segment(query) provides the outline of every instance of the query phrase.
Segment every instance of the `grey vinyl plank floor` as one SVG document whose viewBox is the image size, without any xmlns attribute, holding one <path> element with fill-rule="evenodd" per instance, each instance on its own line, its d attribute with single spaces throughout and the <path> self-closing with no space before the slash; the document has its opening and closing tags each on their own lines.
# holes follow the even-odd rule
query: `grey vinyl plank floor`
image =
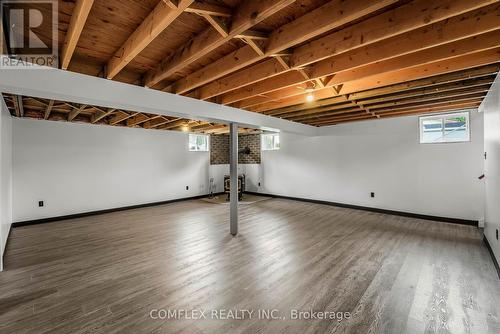
<svg viewBox="0 0 500 334">
<path fill-rule="evenodd" d="M 12 229 L 5 256 L 5 271 L 0 274 L 0 333 L 414 333 L 500 333 L 500 281 L 477 228 L 281 199 L 269 199 L 240 207 L 240 233 L 236 238 L 228 234 L 228 206 L 196 200 Z M 177 318 L 151 319 L 151 310 L 201 310 L 207 319 Z M 337 319 L 292 319 L 293 312 L 303 311 L 305 317 L 311 311 L 333 314 Z M 277 318 L 262 317 L 262 309 Z M 245 319 L 231 319 L 231 314 Z"/>
</svg>

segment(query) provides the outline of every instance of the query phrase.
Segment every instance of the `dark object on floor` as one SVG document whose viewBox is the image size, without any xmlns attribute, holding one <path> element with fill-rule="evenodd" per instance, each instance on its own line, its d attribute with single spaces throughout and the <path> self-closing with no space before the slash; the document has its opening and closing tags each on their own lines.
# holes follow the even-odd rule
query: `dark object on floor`
<svg viewBox="0 0 500 334">
<path fill-rule="evenodd" d="M 245 192 L 245 174 L 242 174 L 238 175 L 238 199 L 242 201 L 243 195 L 244 190 Z M 230 176 L 225 174 L 224 179 L 224 191 L 227 195 L 227 201 L 231 200 L 230 199 Z"/>
</svg>

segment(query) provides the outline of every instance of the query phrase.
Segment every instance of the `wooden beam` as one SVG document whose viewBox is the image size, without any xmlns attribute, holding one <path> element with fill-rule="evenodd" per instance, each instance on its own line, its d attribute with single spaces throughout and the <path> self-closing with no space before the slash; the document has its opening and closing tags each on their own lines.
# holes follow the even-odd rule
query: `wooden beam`
<svg viewBox="0 0 500 334">
<path fill-rule="evenodd" d="M 460 110 L 471 109 L 476 109 L 480 104 L 476 102 L 471 102 L 469 103 L 457 103 L 456 105 L 452 105 L 436 107 L 424 107 L 420 109 L 411 111 L 389 111 L 385 113 L 381 114 L 375 114 L 380 118 L 387 118 L 409 116 L 420 115 L 424 115 L 436 113 L 448 112 Z M 347 117 L 342 120 L 338 120 L 333 124 L 338 124 L 350 122 L 363 120 L 363 117 L 357 116 L 359 117 Z M 317 125 L 323 126 L 326 125 L 330 125 L 330 122 L 322 123 Z M 364 119 L 367 120 L 366 116 Z"/>
<path fill-rule="evenodd" d="M 453 111 L 459 109 L 466 109 L 475 108 L 479 106 L 482 100 L 476 100 L 474 101 L 464 101 L 455 103 L 451 102 L 446 105 L 442 106 L 427 106 L 419 107 L 409 110 L 394 110 L 390 109 L 382 111 L 378 111 L 377 115 L 383 118 L 390 116 L 401 115 L 413 115 L 418 114 L 420 115 L 431 112 L 446 112 Z"/>
<path fill-rule="evenodd" d="M 113 108 L 110 108 L 105 111 L 103 111 L 99 109 L 97 111 L 93 116 L 92 114 L 91 123 L 93 124 L 97 123 L 97 122 L 106 117 L 112 114 L 117 110 Z"/>
<path fill-rule="evenodd" d="M 188 120 L 182 119 L 175 119 L 161 126 L 157 127 L 157 129 L 167 130 L 172 129 L 176 127 L 184 125 L 188 123 Z"/>
<path fill-rule="evenodd" d="M 71 60 L 73 54 L 89 14 L 93 4 L 94 0 L 77 0 L 73 12 L 65 38 L 61 53 L 61 69 L 67 69 Z"/>
<path fill-rule="evenodd" d="M 405 5 L 397 7 L 353 26 L 339 31 L 305 44 L 296 49 L 291 59 L 292 66 L 298 67 L 317 62 L 349 50 L 416 29 L 443 20 L 498 2 L 498 0 L 478 0 L 474 1 L 466 0 L 436 0 L 432 1 L 424 0 L 415 0 Z"/>
<path fill-rule="evenodd" d="M 84 104 L 77 107 L 71 106 L 75 109 L 68 114 L 68 121 L 71 121 L 76 118 L 76 117 L 88 106 Z"/>
<path fill-rule="evenodd" d="M 146 121 L 150 121 L 161 117 L 161 115 L 148 116 L 148 115 L 143 114 L 139 114 L 127 120 L 127 126 L 132 127 L 139 125 L 146 122 Z"/>
<path fill-rule="evenodd" d="M 9 49 L 7 43 L 7 39 L 4 30 L 4 24 L 3 17 L 0 16 L 0 55 L 8 55 L 9 53 Z"/>
<path fill-rule="evenodd" d="M 264 51 L 263 47 L 258 44 L 252 39 L 245 39 L 247 38 L 243 39 L 245 43 L 251 47 L 259 56 L 264 56 Z"/>
<path fill-rule="evenodd" d="M 148 72 L 145 81 L 146 86 L 150 87 L 167 78 L 174 73 L 211 52 L 231 39 L 249 29 L 253 26 L 277 12 L 295 1 L 296 0 L 279 0 L 275 1 L 245 1 L 241 3 L 233 18 L 227 37 L 222 37 L 219 32 L 211 30 L 207 30 L 197 35 L 170 58 L 163 60 L 155 70 Z"/>
<path fill-rule="evenodd" d="M 421 28 L 374 43 L 350 51 L 316 63 L 312 68 L 312 75 L 314 78 L 332 75 L 335 80 L 335 73 L 371 64 L 392 58 L 410 54 L 427 49 L 469 38 L 469 41 L 474 42 L 474 36 L 483 36 L 496 30 L 500 29 L 500 23 L 498 19 L 500 15 L 500 4 L 495 4 L 470 12 Z"/>
<path fill-rule="evenodd" d="M 413 108 L 417 105 L 432 105 L 450 101 L 454 101 L 454 102 L 484 97 L 488 89 L 480 89 L 456 91 L 433 94 L 419 96 L 412 98 L 404 99 L 371 105 L 355 105 L 363 110 L 375 113 L 379 110 L 388 108 L 397 109 Z M 288 114 L 282 115 L 283 118 L 295 121 L 302 121 L 310 119 L 326 117 L 330 117 L 339 113 L 343 113 L 342 111 L 334 112 L 333 111 L 341 109 L 346 109 L 346 105 L 335 105 L 316 109 L 302 111 L 298 113 Z"/>
<path fill-rule="evenodd" d="M 22 95 L 15 95 L 13 99 L 16 117 L 24 117 L 24 108 L 23 99 Z"/>
<path fill-rule="evenodd" d="M 323 68 L 323 72 L 319 73 L 314 65 L 312 78 L 318 79 L 326 75 L 334 74 L 326 86 L 336 86 L 351 81 L 387 72 L 456 57 L 500 46 L 500 29 L 479 35 L 458 40 L 450 43 L 444 44 L 396 57 L 387 56 L 390 57 L 382 61 L 374 62 L 369 61 L 367 65 L 345 69 L 336 67 L 337 63 L 335 57 L 327 61 L 331 64 L 327 67 Z M 260 82 L 256 84 L 235 90 L 220 97 L 221 104 L 228 104 L 264 94 L 273 98 L 286 97 L 280 89 L 302 84 L 310 80 L 296 75 L 293 71 L 285 73 Z M 300 90 L 291 89 L 291 96 L 300 94 Z M 244 108 L 252 105 L 246 102 L 242 102 L 239 106 Z M 374 51 L 384 49 L 384 43 L 380 42 L 378 47 Z M 352 59 L 348 53 L 339 57 Z M 329 71 L 338 71 L 330 74 Z"/>
<path fill-rule="evenodd" d="M 447 112 L 457 111 L 458 110 L 475 109 L 479 106 L 479 102 L 470 102 L 466 103 L 461 103 L 454 105 L 450 105 L 442 107 L 424 107 L 418 110 L 408 111 L 389 111 L 385 113 L 376 115 L 380 118 L 388 118 L 397 117 L 418 115 L 424 116 L 429 114 Z M 356 118 L 358 119 L 347 118 L 343 120 L 336 121 L 336 125 L 337 124 L 361 120 L 361 117 Z M 321 123 L 323 124 L 317 124 L 320 126 L 328 125 L 330 124 Z"/>
<path fill-rule="evenodd" d="M 335 115 L 355 112 L 357 111 L 361 111 L 365 110 L 351 101 L 347 102 L 347 103 L 314 109 L 309 110 L 305 110 L 297 113 L 285 114 L 278 116 L 284 119 L 292 120 L 297 121 L 302 121 L 316 118 L 329 115 Z"/>
<path fill-rule="evenodd" d="M 467 95 L 463 95 L 459 97 L 455 97 L 451 99 L 446 98 L 442 98 L 433 100 L 429 100 L 423 99 L 418 102 L 414 102 L 406 104 L 400 104 L 392 105 L 388 104 L 382 105 L 378 109 L 374 107 L 369 109 L 370 111 L 377 112 L 384 109 L 389 108 L 392 110 L 412 110 L 419 107 L 424 105 L 427 106 L 440 105 L 450 103 L 454 103 L 470 101 L 476 101 L 481 102 L 487 94 L 482 92 L 474 94 Z M 416 99 L 413 100 L 416 101 Z"/>
<path fill-rule="evenodd" d="M 243 39 L 262 40 L 266 40 L 269 38 L 267 34 L 263 32 L 252 30 L 248 30 L 244 32 L 235 36 L 235 38 Z"/>
<path fill-rule="evenodd" d="M 224 38 L 228 38 L 228 30 L 225 24 L 219 18 L 212 16 L 208 14 L 202 14 L 202 15 L 211 26 Z"/>
<path fill-rule="evenodd" d="M 361 22 L 351 27 L 332 34 L 330 34 L 341 40 L 337 43 L 324 45 L 330 52 L 329 56 L 342 55 L 344 57 L 325 63 L 330 65 L 330 72 L 333 72 L 355 66 L 355 63 L 365 64 L 414 51 L 427 47 L 435 46 L 458 39 L 489 31 L 494 28 L 498 28 L 498 4 L 476 10 L 448 20 L 442 20 L 467 10 L 477 8 L 475 4 L 465 1 L 461 1 L 462 5 L 453 6 L 449 10 L 438 10 L 432 17 L 432 22 L 443 21 L 429 26 L 427 22 L 428 12 L 417 13 L 420 20 L 414 20 L 414 25 L 407 25 L 405 21 L 399 20 L 390 25 L 391 29 L 380 29 L 373 33 L 371 25 Z M 254 73 L 252 80 L 247 81 L 243 80 L 230 81 L 223 78 L 218 82 L 210 83 L 206 87 L 199 87 L 202 91 L 194 94 L 207 98 L 225 93 L 267 78 L 265 71 L 260 69 L 261 65 L 257 64 L 247 70 Z M 353 55 L 353 60 L 346 51 L 353 50 L 362 46 L 389 38 L 394 37 L 387 47 L 378 44 L 380 50 L 361 50 Z M 419 28 L 426 25 L 421 30 L 408 32 L 406 36 L 399 37 L 395 36 L 401 32 Z M 377 16 L 369 22 L 377 23 L 380 27 L 384 21 Z M 319 71 L 311 76 L 315 79 L 326 75 L 323 72 Z M 299 67 L 305 65 L 295 61 L 292 67 Z M 394 18 L 390 15 L 386 15 L 385 18 L 389 18 L 385 25 Z M 350 38 L 352 34 L 359 35 L 359 39 Z M 398 15 L 399 12 L 391 11 L 392 15 Z M 216 87 L 224 87 L 217 92 Z M 261 73 L 260 80 L 255 79 Z M 425 4 L 421 0 L 422 9 Z M 295 50 L 291 58 L 295 57 Z M 415 37 L 411 34 L 416 32 Z"/>
<path fill-rule="evenodd" d="M 359 100 L 354 100 L 363 105 L 367 105 L 389 101 L 396 100 L 413 97 L 421 95 L 433 94 L 442 92 L 446 92 L 457 91 L 467 89 L 474 89 L 477 87 L 490 87 L 494 80 L 494 76 L 489 76 L 484 78 L 472 79 L 458 82 L 454 82 L 442 85 L 420 88 L 422 89 L 415 89 L 407 91 L 398 92 L 394 92 L 389 95 L 377 96 Z"/>
<path fill-rule="evenodd" d="M 208 3 L 200 1 L 194 1 L 190 6 L 185 9 L 185 13 L 186 12 L 192 13 L 200 15 L 207 15 L 223 17 L 231 17 L 231 9 L 227 7 L 222 6 Z"/>
<path fill-rule="evenodd" d="M 500 61 L 500 47 L 470 54 L 454 58 L 453 61 L 439 61 L 428 64 L 422 65 L 382 74 L 363 79 L 352 81 L 344 84 L 341 91 L 342 94 L 348 94 L 359 91 L 374 88 L 405 82 L 406 81 L 419 79 L 435 75 L 448 73 L 472 68 L 485 65 L 496 63 Z"/>
<path fill-rule="evenodd" d="M 413 97 L 400 99 L 391 101 L 390 100 L 369 104 L 363 103 L 362 101 L 358 102 L 363 106 L 367 108 L 372 111 L 376 111 L 376 109 L 380 109 L 389 107 L 393 108 L 399 106 L 403 106 L 414 103 L 419 102 L 427 101 L 428 102 L 438 101 L 442 99 L 447 99 L 454 98 L 455 102 L 463 98 L 471 96 L 469 95 L 480 96 L 484 96 L 489 90 L 490 85 L 485 85 L 483 86 L 473 87 L 469 87 L 465 89 L 461 89 L 431 94 L 427 94 Z"/>
<path fill-rule="evenodd" d="M 262 76 L 269 78 L 279 74 L 286 70 L 290 70 L 290 67 L 282 57 L 274 57 L 266 60 L 259 64 L 259 72 L 254 71 L 253 67 L 249 67 L 233 73 L 228 76 L 205 85 L 194 91 L 193 96 L 200 99 L 205 100 L 217 95 L 221 92 L 226 92 L 232 90 L 232 87 L 242 87 L 248 83 L 251 84 L 262 80 Z"/>
<path fill-rule="evenodd" d="M 45 120 L 49 119 L 50 114 L 54 105 L 54 100 L 50 100 L 47 106 L 44 114 L 44 118 Z"/>
<path fill-rule="evenodd" d="M 117 111 L 115 116 L 110 120 L 109 124 L 111 125 L 115 125 L 119 123 L 137 115 L 138 114 L 140 113 L 136 112 L 132 112 L 132 113 L 121 111 Z"/>
<path fill-rule="evenodd" d="M 472 108 L 478 106 L 480 102 L 476 101 L 466 101 L 464 102 L 448 102 L 441 105 L 435 106 L 422 106 L 409 110 L 402 111 L 398 110 L 395 111 L 390 109 L 387 110 L 383 113 L 379 113 L 375 114 L 383 118 L 397 115 L 404 116 L 424 114 L 432 112 L 437 112 L 450 111 L 462 109 Z M 354 114 L 350 115 L 337 117 L 337 116 L 328 119 L 324 119 L 313 121 L 306 122 L 309 124 L 319 126 L 323 126 L 337 123 L 346 122 L 363 119 L 372 119 L 374 118 L 372 114 L 368 114 L 364 115 L 360 114 Z"/>
<path fill-rule="evenodd" d="M 269 36 L 269 44 L 265 51 L 265 56 L 270 56 L 278 53 L 290 47 L 301 43 L 310 38 L 321 35 L 325 32 L 355 20 L 395 2 L 395 0 L 377 0 L 373 1 L 343 0 L 332 0 L 326 4 L 273 31 Z M 264 59 L 264 56 L 256 55 L 252 52 L 251 46 L 247 46 L 239 49 L 178 81 L 173 85 L 175 93 L 182 94 L 217 79 Z"/>
<path fill-rule="evenodd" d="M 190 5 L 192 4 L 193 0 L 180 0 L 177 8 L 172 8 L 163 1 L 160 1 L 159 3 L 127 40 L 115 53 L 113 57 L 109 61 L 106 67 L 107 71 L 106 75 L 108 79 L 112 79 L 131 61 L 143 50 L 162 32 Z"/>
<path fill-rule="evenodd" d="M 166 124 L 171 121 L 169 118 L 164 117 L 160 117 L 158 118 L 149 120 L 142 124 L 145 129 L 153 129 L 165 124 Z"/>
<path fill-rule="evenodd" d="M 412 66 L 407 68 L 361 78 L 344 83 L 341 89 L 341 94 L 346 94 L 404 82 L 461 70 L 494 63 L 500 61 L 500 47 L 456 57 L 452 61 L 443 60 L 421 65 Z M 265 102 L 263 98 L 254 98 L 235 103 L 233 106 L 239 108 L 247 108 L 252 106 L 251 111 L 262 111 L 280 108 L 303 103 L 307 94 L 301 93 L 297 94 L 297 89 L 293 87 L 279 90 L 269 95 L 273 97 L 276 95 L 284 97 L 278 101 Z M 337 95 L 326 88 L 314 91 L 317 99 L 327 98 Z"/>
<path fill-rule="evenodd" d="M 402 92 L 415 89 L 416 88 L 427 87 L 431 88 L 439 85 L 459 82 L 463 80 L 477 78 L 490 77 L 500 71 L 500 64 L 491 64 L 493 65 L 488 65 L 450 73 L 445 74 L 401 83 L 389 85 L 384 87 L 361 91 L 353 92 L 348 95 L 350 99 L 359 100 L 381 95 L 390 94 L 396 92 Z"/>
<path fill-rule="evenodd" d="M 266 115 L 277 116 L 288 113 L 293 112 L 312 109 L 321 107 L 331 105 L 342 103 L 345 103 L 349 101 L 348 97 L 345 95 L 337 96 L 315 101 L 302 103 L 302 104 L 292 106 L 278 109 L 275 109 L 264 112 Z"/>
</svg>

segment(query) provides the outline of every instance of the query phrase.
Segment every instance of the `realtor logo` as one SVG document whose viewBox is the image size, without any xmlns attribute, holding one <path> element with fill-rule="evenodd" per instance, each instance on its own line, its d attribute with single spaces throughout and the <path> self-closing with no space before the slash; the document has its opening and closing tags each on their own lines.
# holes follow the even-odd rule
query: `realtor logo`
<svg viewBox="0 0 500 334">
<path fill-rule="evenodd" d="M 58 5 L 57 0 L 5 0 L 1 2 L 0 12 L 2 20 L 2 28 L 3 32 L 0 37 L 2 40 L 2 54 L 10 57 L 3 57 L 0 67 L 5 68 L 26 68 L 35 69 L 34 65 L 53 67 L 58 67 Z"/>
</svg>

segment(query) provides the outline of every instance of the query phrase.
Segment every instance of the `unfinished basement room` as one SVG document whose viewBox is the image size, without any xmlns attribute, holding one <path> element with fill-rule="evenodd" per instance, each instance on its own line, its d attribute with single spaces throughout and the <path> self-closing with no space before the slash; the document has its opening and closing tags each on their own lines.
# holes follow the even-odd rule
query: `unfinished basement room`
<svg viewBox="0 0 500 334">
<path fill-rule="evenodd" d="M 227 334 L 366 334 L 500 334 L 500 0 L 0 0 L 0 334 L 14 334 Z"/>
</svg>

